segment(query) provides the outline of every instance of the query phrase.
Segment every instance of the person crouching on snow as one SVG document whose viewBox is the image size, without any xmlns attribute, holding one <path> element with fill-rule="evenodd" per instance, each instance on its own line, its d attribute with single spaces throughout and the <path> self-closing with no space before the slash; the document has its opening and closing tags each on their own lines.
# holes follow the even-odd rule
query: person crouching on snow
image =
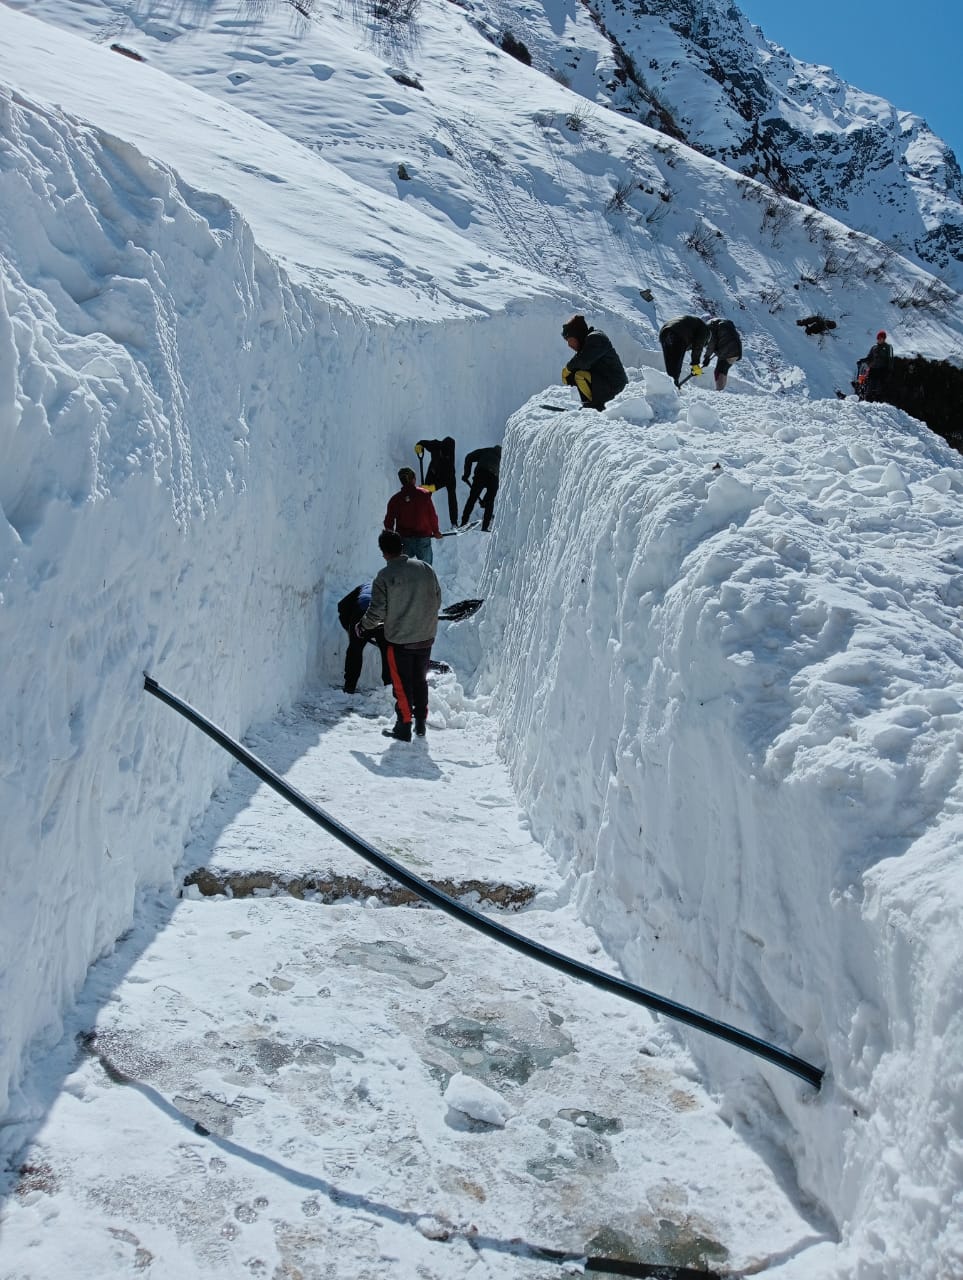
<svg viewBox="0 0 963 1280">
<path fill-rule="evenodd" d="M 356 626 L 368 609 L 371 601 L 371 583 L 363 583 L 356 587 L 338 602 L 338 613 L 341 624 L 348 636 L 348 646 L 345 657 L 343 692 L 354 695 L 362 672 L 365 647 L 369 643 L 377 645 L 381 656 L 381 668 L 382 684 L 387 685 L 392 682 L 387 660 L 387 649 L 383 628 L 376 628 L 361 636 L 356 633 Z"/>
<path fill-rule="evenodd" d="M 578 391 L 584 408 L 592 408 L 601 411 L 609 401 L 627 386 L 627 377 L 623 365 L 610 340 L 605 334 L 589 326 L 583 315 L 574 315 L 562 326 L 561 334 L 574 354 L 562 371 L 562 380 L 565 385 L 574 385 Z"/>
</svg>

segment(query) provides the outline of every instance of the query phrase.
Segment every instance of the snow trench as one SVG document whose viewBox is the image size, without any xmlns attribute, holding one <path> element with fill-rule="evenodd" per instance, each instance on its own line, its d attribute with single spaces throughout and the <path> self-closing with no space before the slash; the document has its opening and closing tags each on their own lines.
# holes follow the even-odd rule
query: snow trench
<svg viewBox="0 0 963 1280">
<path fill-rule="evenodd" d="M 0 591 L 5 673 L 0 725 L 4 892 L 0 915 L 0 1114 L 25 1067 L 28 1047 L 52 1042 L 88 968 L 129 925 L 138 890 L 169 884 L 192 826 L 229 770 L 230 760 L 142 692 L 145 670 L 203 709 L 232 735 L 294 700 L 309 681 L 334 674 L 335 600 L 372 569 L 384 505 L 419 436 L 454 433 L 464 450 L 497 440 L 510 408 L 533 391 L 532 368 L 516 356 L 556 337 L 557 302 L 527 301 L 480 320 L 386 326 L 328 305 L 259 249 L 246 223 L 225 200 L 196 191 L 125 142 L 10 92 L 0 92 L 0 536 Z M 437 378 L 435 370 L 458 365 L 459 379 Z"/>
<path fill-rule="evenodd" d="M 870 423 L 855 405 L 693 394 L 681 407 L 663 375 L 650 370 L 603 414 L 543 414 L 532 402 L 508 422 L 498 525 L 488 562 L 479 689 L 491 693 L 519 800 L 533 820 L 533 834 L 554 852 L 581 910 L 631 980 L 776 1042 L 828 1071 L 821 1095 L 691 1030 L 684 1037 L 711 1082 L 726 1089 L 733 1119 L 777 1141 L 792 1157 L 802 1189 L 827 1206 L 840 1227 L 847 1274 L 891 1278 L 957 1274 L 960 1243 L 945 1214 L 957 1180 L 963 1026 L 958 1000 L 963 951 L 955 924 L 962 903 L 958 872 L 963 645 L 958 609 L 961 475 L 957 458 L 919 424 L 890 410 Z"/>
</svg>

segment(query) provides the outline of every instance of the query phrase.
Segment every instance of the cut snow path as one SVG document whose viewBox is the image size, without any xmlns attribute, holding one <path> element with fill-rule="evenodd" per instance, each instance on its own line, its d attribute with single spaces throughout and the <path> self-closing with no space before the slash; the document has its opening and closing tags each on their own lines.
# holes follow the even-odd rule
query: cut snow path
<svg viewBox="0 0 963 1280">
<path fill-rule="evenodd" d="M 472 892 L 502 905 L 521 905 L 558 889 L 558 875 L 544 848 L 532 840 L 495 751 L 496 725 L 485 716 L 471 711 L 454 675 L 432 676 L 429 739 L 408 744 L 385 741 L 380 730 L 392 722 L 388 690 L 349 695 L 332 691 L 246 737 L 248 749 L 332 816 L 409 869 L 461 896 Z M 188 882 L 197 881 L 205 892 L 229 886 L 235 897 L 273 884 L 300 893 L 319 893 L 326 900 L 367 891 L 396 902 L 393 883 L 242 768 L 233 772 L 231 786 L 217 796 L 204 824 L 187 852 Z"/>
<path fill-rule="evenodd" d="M 558 1263 L 534 1257 L 531 1246 L 655 1263 L 814 1274 L 823 1236 L 802 1214 L 765 1161 L 725 1123 L 678 1048 L 648 1014 L 498 947 L 435 911 L 377 905 L 383 885 L 377 874 L 237 766 L 188 850 L 188 865 L 229 877 L 257 870 L 276 883 L 354 876 L 366 896 L 329 904 L 262 889 L 256 898 L 205 897 L 189 886 L 183 899 L 143 904 L 135 929 L 92 972 L 63 1044 L 35 1076 L 35 1088 L 64 1075 L 67 1081 L 18 1160 L 18 1182 L 0 1218 L 3 1280 L 60 1276 L 244 1277 L 531 1277 L 560 1274 Z M 537 906 L 512 914 L 513 928 L 598 966 L 600 944 L 559 900 L 556 872 L 519 815 L 482 701 L 467 702 L 452 675 L 435 683 L 428 739 L 408 745 L 383 740 L 390 699 L 379 689 L 354 700 L 330 690 L 247 738 L 252 749 L 301 791 L 428 878 L 524 888 Z"/>
</svg>

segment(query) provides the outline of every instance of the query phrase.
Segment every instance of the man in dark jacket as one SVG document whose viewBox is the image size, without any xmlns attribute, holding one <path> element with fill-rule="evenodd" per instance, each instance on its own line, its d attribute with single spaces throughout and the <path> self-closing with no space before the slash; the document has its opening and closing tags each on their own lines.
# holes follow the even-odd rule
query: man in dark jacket
<svg viewBox="0 0 963 1280">
<path fill-rule="evenodd" d="M 359 639 L 382 625 L 387 643 L 387 659 L 395 696 L 396 722 L 392 728 L 382 730 L 384 736 L 407 742 L 412 739 L 412 720 L 416 736 L 425 736 L 428 701 L 427 673 L 441 605 L 441 588 L 430 564 L 404 554 L 401 536 L 385 529 L 379 536 L 378 544 L 386 563 L 372 583 L 371 603 L 356 628 Z"/>
<path fill-rule="evenodd" d="M 877 334 L 875 343 L 865 358 L 867 374 L 864 399 L 873 402 L 882 401 L 893 364 L 894 355 L 892 347 L 887 340 L 887 333 L 881 329 Z"/>
<path fill-rule="evenodd" d="M 574 385 L 578 391 L 584 408 L 593 408 L 599 411 L 627 385 L 627 379 L 623 365 L 611 342 L 605 334 L 588 326 L 583 315 L 574 315 L 563 325 L 561 333 L 574 354 L 562 371 L 562 380 L 565 385 Z"/>
<path fill-rule="evenodd" d="M 702 359 L 695 362 L 699 366 L 705 366 L 712 357 L 716 356 L 715 379 L 715 389 L 722 392 L 726 386 L 728 373 L 732 365 L 742 357 L 742 346 L 740 336 L 733 322 L 727 319 L 713 318 L 708 323 L 709 335 L 705 345 Z"/>
<path fill-rule="evenodd" d="M 500 459 L 502 448 L 500 445 L 474 450 L 465 456 L 462 481 L 470 484 L 470 489 L 461 520 L 462 527 L 467 523 L 477 501 L 483 510 L 482 530 L 487 531 L 490 525 L 499 484 Z M 474 477 L 470 476 L 474 465 Z"/>
<path fill-rule="evenodd" d="M 409 467 L 403 467 L 397 472 L 402 488 L 389 499 L 383 528 L 399 533 L 403 541 L 405 554 L 421 559 L 430 565 L 433 559 L 431 541 L 441 537 L 437 516 L 431 495 L 415 485 L 415 472 Z"/>
<path fill-rule="evenodd" d="M 659 339 L 663 354 L 666 373 L 672 378 L 676 386 L 680 386 L 680 375 L 686 350 L 690 352 L 690 363 L 694 377 L 697 369 L 701 375 L 702 350 L 709 337 L 709 327 L 701 318 L 691 315 L 683 315 L 665 323 L 660 330 Z"/>
<path fill-rule="evenodd" d="M 362 671 L 365 646 L 369 643 L 377 645 L 381 656 L 382 684 L 391 684 L 391 675 L 388 667 L 386 645 L 383 626 L 373 630 L 362 637 L 357 636 L 355 628 L 368 609 L 371 599 L 371 583 L 363 583 L 355 588 L 338 602 L 339 619 L 348 636 L 348 646 L 345 657 L 343 692 L 354 695 Z"/>
<path fill-rule="evenodd" d="M 447 490 L 448 507 L 450 523 L 453 528 L 457 525 L 458 502 L 457 497 L 456 449 L 454 438 L 448 436 L 440 440 L 424 439 L 417 442 L 414 447 L 417 455 L 421 458 L 425 450 L 430 454 L 430 460 L 423 486 L 429 491 Z"/>
</svg>

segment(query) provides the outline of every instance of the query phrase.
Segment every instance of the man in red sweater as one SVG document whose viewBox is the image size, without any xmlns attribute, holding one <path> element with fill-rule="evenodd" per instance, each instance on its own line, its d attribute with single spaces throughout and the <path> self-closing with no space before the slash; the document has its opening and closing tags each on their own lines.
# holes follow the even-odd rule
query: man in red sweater
<svg viewBox="0 0 963 1280">
<path fill-rule="evenodd" d="M 404 555 L 431 564 L 433 559 L 431 541 L 441 537 L 437 515 L 431 495 L 427 491 L 416 486 L 414 470 L 404 466 L 397 472 L 402 488 L 389 499 L 384 522 L 385 529 L 397 532 L 402 539 Z"/>
</svg>

